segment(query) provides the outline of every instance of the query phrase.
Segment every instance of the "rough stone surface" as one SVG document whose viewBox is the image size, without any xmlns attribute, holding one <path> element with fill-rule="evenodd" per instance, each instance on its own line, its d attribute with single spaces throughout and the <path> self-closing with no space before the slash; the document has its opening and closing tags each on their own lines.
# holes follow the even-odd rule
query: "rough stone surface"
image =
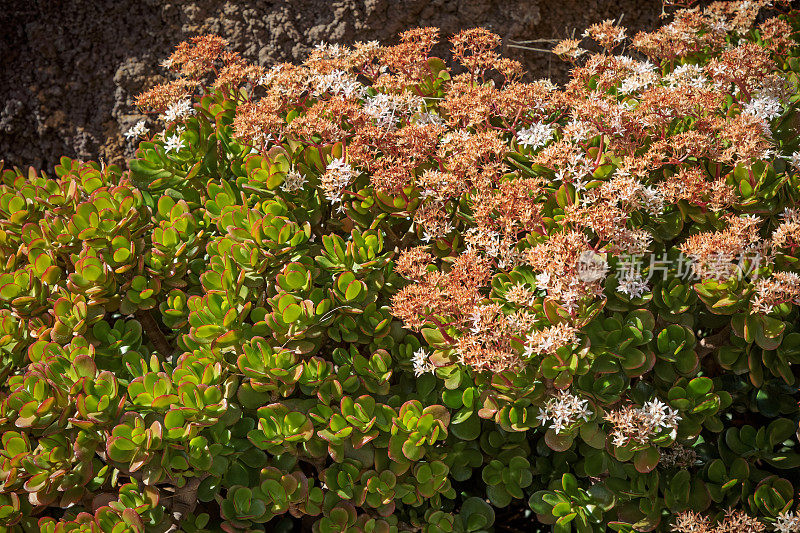
<svg viewBox="0 0 800 533">
<path fill-rule="evenodd" d="M 9 165 L 30 165 L 51 170 L 61 155 L 119 163 L 134 147 L 120 134 L 142 117 L 132 104 L 134 96 L 162 79 L 159 64 L 178 42 L 202 33 L 217 33 L 229 40 L 233 49 L 266 66 L 279 61 L 301 61 L 312 46 L 321 41 L 347 43 L 373 39 L 392 44 L 398 32 L 417 26 L 440 26 L 444 39 L 464 28 L 483 26 L 503 36 L 505 54 L 523 62 L 532 76 L 564 80 L 568 67 L 551 54 L 508 47 L 511 41 L 561 38 L 580 33 L 590 24 L 624 14 L 623 23 L 632 32 L 657 26 L 661 3 L 654 0 L 369 0 L 184 0 L 169 2 L 159 0 L 0 0 L 0 157 Z M 444 56 L 446 48 L 433 51 Z"/>
</svg>

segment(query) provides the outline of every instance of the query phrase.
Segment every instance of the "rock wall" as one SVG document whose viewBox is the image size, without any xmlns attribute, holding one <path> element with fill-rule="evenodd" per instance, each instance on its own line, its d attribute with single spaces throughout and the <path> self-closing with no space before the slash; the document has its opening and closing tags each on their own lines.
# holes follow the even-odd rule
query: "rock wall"
<svg viewBox="0 0 800 533">
<path fill-rule="evenodd" d="M 0 157 L 9 165 L 30 165 L 51 170 L 61 155 L 120 163 L 134 148 L 121 134 L 141 117 L 132 103 L 134 95 L 162 80 L 159 64 L 181 40 L 203 33 L 216 33 L 229 40 L 233 49 L 266 66 L 275 62 L 301 60 L 318 41 L 349 43 L 359 40 L 395 41 L 397 33 L 416 26 L 440 26 L 445 39 L 464 28 L 483 26 L 503 36 L 505 54 L 523 62 L 533 77 L 550 77 L 559 82 L 565 78 L 568 67 L 551 54 L 509 47 L 510 41 L 561 38 L 580 33 L 590 24 L 625 14 L 622 22 L 631 32 L 656 26 L 661 4 L 656 0 L 409 0 L 186 0 L 170 2 L 149 0 L 0 0 Z M 434 51 L 445 56 L 446 48 Z"/>
</svg>

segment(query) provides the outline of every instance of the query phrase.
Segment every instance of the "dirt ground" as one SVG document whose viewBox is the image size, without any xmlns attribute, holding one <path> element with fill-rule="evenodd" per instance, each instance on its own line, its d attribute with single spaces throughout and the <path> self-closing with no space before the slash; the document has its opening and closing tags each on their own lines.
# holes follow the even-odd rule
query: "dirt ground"
<svg viewBox="0 0 800 533">
<path fill-rule="evenodd" d="M 132 104 L 135 95 L 161 80 L 159 62 L 170 53 L 175 44 L 200 33 L 216 33 L 229 40 L 233 49 L 267 66 L 275 62 L 300 60 L 319 41 L 349 43 L 362 39 L 393 43 L 398 32 L 417 26 L 440 26 L 446 39 L 463 28 L 482 26 L 502 35 L 506 54 L 523 62 L 533 77 L 551 77 L 555 82 L 565 79 L 567 67 L 551 54 L 509 47 L 514 41 L 561 38 L 580 33 L 592 23 L 624 15 L 622 22 L 632 32 L 657 26 L 661 1 L 655 0 L 244 0 L 240 1 L 200 0 L 165 1 L 153 0 L 0 0 L 0 156 L 7 164 L 52 169 L 61 155 L 119 163 L 133 152 L 133 145 L 120 134 L 142 117 Z"/>
</svg>

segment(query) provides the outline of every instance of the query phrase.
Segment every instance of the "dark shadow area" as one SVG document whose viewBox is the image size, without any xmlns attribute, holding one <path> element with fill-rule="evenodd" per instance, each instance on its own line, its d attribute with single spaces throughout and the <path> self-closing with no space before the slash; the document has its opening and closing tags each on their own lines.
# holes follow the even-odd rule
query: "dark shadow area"
<svg viewBox="0 0 800 533">
<path fill-rule="evenodd" d="M 505 54 L 523 62 L 531 77 L 550 77 L 555 81 L 564 81 L 569 67 L 548 53 L 508 47 L 514 41 L 561 38 L 580 33 L 592 23 L 624 15 L 622 22 L 632 33 L 657 26 L 661 2 L 632 0 L 303 0 L 284 1 L 253 0 L 241 1 L 203 0 L 172 2 L 151 0 L 0 0 L 0 157 L 9 165 L 33 165 L 50 171 L 61 155 L 118 163 L 132 154 L 133 146 L 120 134 L 141 118 L 133 104 L 134 96 L 162 79 L 159 64 L 178 42 L 200 33 L 217 33 L 230 41 L 232 49 L 262 64 L 302 60 L 310 48 L 319 41 L 349 43 L 362 39 L 392 43 L 400 31 L 419 26 L 439 26 L 445 39 L 464 28 L 483 26 L 503 36 Z M 444 44 L 434 51 L 446 56 Z"/>
</svg>

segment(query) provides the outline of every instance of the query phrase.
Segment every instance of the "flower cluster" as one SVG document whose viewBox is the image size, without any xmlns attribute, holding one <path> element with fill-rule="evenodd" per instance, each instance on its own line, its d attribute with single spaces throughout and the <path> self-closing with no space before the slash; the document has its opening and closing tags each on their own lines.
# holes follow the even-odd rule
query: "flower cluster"
<svg viewBox="0 0 800 533">
<path fill-rule="evenodd" d="M 767 314 L 772 312 L 775 306 L 789 302 L 800 305 L 800 275 L 794 272 L 784 272 L 774 272 L 771 277 L 758 279 L 754 288 L 754 296 L 752 302 L 753 309 L 757 312 Z"/>
<path fill-rule="evenodd" d="M 168 106 L 161 118 L 165 123 L 170 123 L 192 114 L 193 110 L 191 100 L 187 99 L 174 102 Z"/>
<path fill-rule="evenodd" d="M 727 228 L 720 231 L 706 232 L 691 236 L 679 248 L 694 261 L 693 266 L 697 274 L 704 278 L 726 279 L 733 274 L 735 266 L 734 261 L 750 252 L 756 251 L 761 243 L 761 238 L 759 234 L 761 219 L 754 215 L 745 215 L 738 217 L 726 217 Z"/>
<path fill-rule="evenodd" d="M 791 511 L 786 511 L 778 514 L 775 524 L 775 530 L 780 533 L 795 533 L 800 532 L 800 517 Z"/>
<path fill-rule="evenodd" d="M 281 190 L 288 193 L 295 192 L 302 190 L 308 180 L 297 170 L 293 169 L 287 173 L 281 186 Z"/>
<path fill-rule="evenodd" d="M 800 209 L 787 207 L 784 211 L 782 215 L 783 220 L 774 231 L 770 239 L 772 247 L 778 249 L 786 249 L 793 254 L 800 249 Z"/>
<path fill-rule="evenodd" d="M 535 355 L 550 354 L 554 353 L 559 348 L 571 345 L 577 341 L 576 329 L 564 324 L 558 324 L 542 330 L 529 333 L 526 339 L 525 351 L 524 356 L 529 357 Z"/>
<path fill-rule="evenodd" d="M 140 137 L 144 135 L 149 131 L 145 124 L 146 122 L 145 120 L 141 120 L 138 122 L 128 130 L 124 134 L 127 139 L 134 139 Z"/>
<path fill-rule="evenodd" d="M 612 434 L 614 445 L 622 447 L 631 442 L 635 442 L 639 444 L 648 444 L 652 438 L 662 433 L 662 431 L 675 432 L 681 419 L 676 410 L 657 399 L 645 402 L 641 407 L 626 406 L 607 413 L 605 417 L 613 426 Z"/>
<path fill-rule="evenodd" d="M 412 362 L 415 376 L 419 377 L 423 374 L 428 373 L 432 373 L 435 371 L 435 367 L 429 360 L 429 354 L 422 348 L 413 353 Z"/>
<path fill-rule="evenodd" d="M 708 518 L 692 511 L 686 511 L 678 514 L 672 527 L 672 531 L 676 533 L 760 533 L 766 530 L 766 526 L 758 520 L 739 511 L 729 510 L 721 521 L 712 525 Z"/>
<path fill-rule="evenodd" d="M 626 31 L 624 27 L 616 25 L 613 20 L 607 20 L 600 23 L 595 24 L 589 27 L 584 33 L 584 37 L 589 37 L 597 42 L 607 50 L 611 50 L 621 43 L 626 39 Z"/>
<path fill-rule="evenodd" d="M 174 78 L 141 94 L 136 103 L 151 117 L 129 130 L 139 146 L 127 169 L 62 158 L 52 174 L 0 168 L 0 528 L 61 533 L 72 531 L 243 531 L 385 532 L 491 531 L 497 517 L 526 521 L 519 529 L 725 533 L 798 529 L 793 507 L 799 481 L 800 368 L 800 136 L 800 13 L 776 14 L 785 3 L 747 0 L 676 9 L 664 27 L 627 38 L 625 29 L 610 20 L 588 28 L 583 39 L 564 40 L 553 51 L 572 63 L 571 79 L 562 86 L 523 78 L 520 64 L 499 55 L 500 37 L 484 29 L 464 30 L 449 39 L 455 69 L 438 57 L 438 28 L 405 31 L 395 43 L 319 44 L 301 64 L 256 65 L 227 50 L 223 38 L 204 35 L 181 45 L 164 64 Z M 687 280 L 684 257 L 696 270 Z M 164 126 L 150 135 L 144 124 Z"/>
<path fill-rule="evenodd" d="M 322 185 L 326 198 L 332 203 L 339 203 L 342 201 L 345 189 L 353 180 L 355 173 L 353 168 L 341 158 L 331 161 L 327 166 L 325 174 L 321 178 Z"/>
<path fill-rule="evenodd" d="M 520 145 L 528 147 L 533 150 L 535 150 L 546 145 L 551 139 L 554 132 L 554 128 L 548 124 L 540 123 L 534 123 L 527 127 L 520 130 L 516 133 L 517 141 Z"/>
<path fill-rule="evenodd" d="M 588 407 L 588 401 L 572 394 L 568 391 L 558 391 L 557 395 L 548 399 L 544 406 L 540 408 L 538 418 L 542 424 L 550 423 L 550 427 L 557 434 L 577 423 L 581 419 L 587 422 L 593 414 Z"/>
</svg>

